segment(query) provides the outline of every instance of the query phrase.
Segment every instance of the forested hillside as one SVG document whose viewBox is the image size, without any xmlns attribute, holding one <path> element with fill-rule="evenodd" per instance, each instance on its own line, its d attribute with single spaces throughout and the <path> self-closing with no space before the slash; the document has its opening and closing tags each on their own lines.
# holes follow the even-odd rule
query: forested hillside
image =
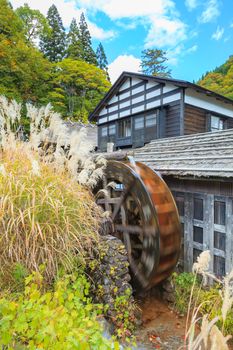
<svg viewBox="0 0 233 350">
<path fill-rule="evenodd" d="M 27 4 L 14 11 L 9 1 L 5 0 L 0 0 L 0 95 L 4 95 L 22 102 L 33 102 L 39 106 L 51 102 L 55 110 L 59 112 L 65 117 L 76 119 L 87 120 L 88 115 L 107 91 L 110 85 L 107 69 L 107 59 L 101 42 L 95 52 L 92 46 L 91 38 L 84 14 L 80 18 L 78 24 L 76 19 L 72 20 L 70 28 L 65 30 L 61 18 L 55 5 L 50 6 L 46 18 L 37 10 L 32 10 Z"/>
<path fill-rule="evenodd" d="M 208 89 L 212 90 L 229 98 L 233 99 L 233 55 L 229 57 L 229 58 L 224 64 L 218 67 L 211 72 L 207 72 L 204 76 L 203 74 L 202 78 L 196 83 Z"/>
</svg>

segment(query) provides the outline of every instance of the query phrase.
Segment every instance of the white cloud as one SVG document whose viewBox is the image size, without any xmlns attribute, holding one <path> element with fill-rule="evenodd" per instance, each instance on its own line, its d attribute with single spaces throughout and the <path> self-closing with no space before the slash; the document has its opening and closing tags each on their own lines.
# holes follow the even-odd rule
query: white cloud
<svg viewBox="0 0 233 350">
<path fill-rule="evenodd" d="M 221 39 L 224 33 L 224 28 L 221 28 L 219 25 L 216 30 L 212 35 L 212 39 L 218 40 L 217 41 Z"/>
<path fill-rule="evenodd" d="M 127 18 L 127 26 L 129 27 L 132 22 L 133 27 L 142 24 L 149 30 L 145 42 L 145 48 L 155 46 L 160 48 L 175 46 L 179 44 L 186 39 L 187 35 L 186 36 L 187 27 L 180 19 L 175 7 L 175 2 L 172 0 L 158 0 L 154 1 L 148 0 L 94 0 L 79 0 L 80 6 L 92 11 L 103 11 L 111 20 L 116 20 L 122 24 Z"/>
<path fill-rule="evenodd" d="M 175 3 L 171 0 L 158 0 L 154 1 L 148 0 L 127 0 L 129 1 L 123 0 L 79 0 L 79 4 L 83 7 L 96 11 L 102 11 L 112 19 L 129 18 L 139 17 L 146 16 L 150 16 L 151 14 L 155 14 L 159 16 L 162 15 L 168 11 L 173 11 L 175 8 Z"/>
<path fill-rule="evenodd" d="M 187 38 L 186 31 L 186 25 L 178 19 L 170 19 L 165 17 L 157 18 L 155 16 L 151 16 L 151 26 L 145 41 L 145 46 L 148 47 L 154 46 L 158 47 L 175 46 L 179 43 L 183 41 Z"/>
<path fill-rule="evenodd" d="M 49 7 L 55 4 L 57 8 L 60 15 L 61 15 L 64 26 L 68 28 L 73 18 L 79 21 L 81 13 L 84 12 L 86 17 L 90 32 L 92 37 L 101 40 L 112 38 L 116 35 L 112 30 L 106 31 L 99 27 L 95 24 L 88 20 L 84 8 L 77 8 L 76 1 L 72 0 L 71 1 L 67 0 L 26 0 L 28 1 L 22 0 L 11 0 L 11 3 L 15 9 L 16 7 L 23 6 L 26 1 L 31 8 L 40 10 L 40 12 L 46 16 Z"/>
<path fill-rule="evenodd" d="M 186 53 L 189 53 L 196 52 L 198 48 L 198 45 L 194 44 L 196 45 L 194 45 L 188 49 L 187 48 Z"/>
<path fill-rule="evenodd" d="M 233 21 L 230 25 L 230 28 L 233 28 Z"/>
<path fill-rule="evenodd" d="M 199 19 L 200 22 L 203 23 L 207 23 L 212 21 L 218 17 L 220 15 L 219 6 L 218 0 L 209 0 L 206 5 L 206 7 L 204 11 L 202 13 Z"/>
<path fill-rule="evenodd" d="M 186 6 L 190 11 L 194 9 L 198 6 L 198 0 L 186 0 L 185 3 Z"/>
<path fill-rule="evenodd" d="M 120 55 L 108 66 L 109 70 L 110 79 L 113 84 L 123 71 L 138 72 L 140 71 L 140 64 L 141 60 L 132 55 Z"/>
</svg>

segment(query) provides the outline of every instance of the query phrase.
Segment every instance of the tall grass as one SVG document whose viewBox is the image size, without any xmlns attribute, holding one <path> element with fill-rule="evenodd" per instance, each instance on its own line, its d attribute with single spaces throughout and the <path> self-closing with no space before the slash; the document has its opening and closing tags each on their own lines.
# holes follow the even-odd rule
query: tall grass
<svg viewBox="0 0 233 350">
<path fill-rule="evenodd" d="M 36 159 L 34 154 L 29 150 L 27 145 L 20 143 L 15 145 L 13 153 L 11 147 L 6 147 L 0 155 L 0 274 L 5 278 L 9 270 L 16 264 L 21 264 L 29 271 L 38 271 L 41 264 L 45 264 L 45 274 L 48 281 L 52 280 L 61 266 L 68 271 L 74 267 L 76 256 L 84 262 L 87 257 L 91 255 L 92 248 L 98 241 L 99 210 L 94 203 L 90 193 L 71 178 L 65 171 L 52 168 Z"/>
<path fill-rule="evenodd" d="M 198 257 L 193 266 L 194 280 L 191 290 L 186 321 L 186 328 L 184 346 L 179 349 L 196 350 L 225 350 L 229 349 L 228 345 L 228 341 L 231 337 L 231 335 L 225 335 L 225 324 L 228 313 L 230 312 L 233 304 L 233 270 L 221 280 L 219 279 L 213 274 L 209 272 L 209 265 L 211 258 L 209 251 L 203 251 Z M 207 283 L 208 279 L 218 283 L 221 287 L 220 294 L 222 301 L 222 306 L 219 314 L 212 318 L 208 312 L 201 317 L 200 311 L 205 304 L 209 302 L 208 300 L 204 300 L 200 303 L 198 302 L 201 291 L 201 287 Z M 196 292 L 194 296 L 194 291 L 197 275 L 201 275 L 202 277 L 198 292 Z M 201 331 L 197 335 L 196 328 L 198 323 L 201 323 Z M 222 324 L 222 329 L 218 328 L 219 323 Z M 192 310 L 191 305 L 195 305 Z"/>
</svg>

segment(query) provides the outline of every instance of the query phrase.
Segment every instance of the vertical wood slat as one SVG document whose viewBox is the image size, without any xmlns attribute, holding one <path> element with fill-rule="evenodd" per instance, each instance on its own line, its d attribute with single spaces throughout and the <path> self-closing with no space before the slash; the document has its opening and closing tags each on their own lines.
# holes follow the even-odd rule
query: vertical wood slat
<svg viewBox="0 0 233 350">
<path fill-rule="evenodd" d="M 186 271 L 190 271 L 192 270 L 193 260 L 193 211 L 194 213 L 193 206 L 193 195 L 190 193 L 185 193 L 184 200 L 185 200 L 184 217 L 184 270 Z"/>
<path fill-rule="evenodd" d="M 214 249 L 214 195 L 206 194 L 204 198 L 204 219 L 203 246 L 203 250 L 210 250 L 211 258 L 209 270 L 213 273 L 213 269 L 214 253 L 213 255 Z"/>
<path fill-rule="evenodd" d="M 228 273 L 231 271 L 233 264 L 233 217 L 232 213 L 233 211 L 232 204 L 233 204 L 232 200 L 233 199 L 228 197 L 226 200 L 226 235 L 225 240 L 226 244 L 225 245 L 226 249 L 225 254 L 226 258 L 225 265 L 226 273 Z"/>
</svg>

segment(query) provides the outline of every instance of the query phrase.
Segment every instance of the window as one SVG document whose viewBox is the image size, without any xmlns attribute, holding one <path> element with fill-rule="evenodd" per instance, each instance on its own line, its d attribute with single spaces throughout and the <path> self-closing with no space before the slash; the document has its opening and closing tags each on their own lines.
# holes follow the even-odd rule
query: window
<svg viewBox="0 0 233 350">
<path fill-rule="evenodd" d="M 200 220 L 203 221 L 203 199 L 198 198 L 194 198 L 194 219 Z"/>
<path fill-rule="evenodd" d="M 196 262 L 197 258 L 202 252 L 202 250 L 196 249 L 194 247 L 193 252 L 193 263 Z"/>
<path fill-rule="evenodd" d="M 222 130 L 224 129 L 224 123 L 223 119 L 222 119 L 219 117 L 215 116 L 211 116 L 211 131 Z"/>
<path fill-rule="evenodd" d="M 106 127 L 102 127 L 101 130 L 101 135 L 102 137 L 106 137 L 108 133 L 108 128 Z"/>
<path fill-rule="evenodd" d="M 225 276 L 225 259 L 222 257 L 214 255 L 214 264 L 213 268 L 214 272 L 217 277 Z"/>
<path fill-rule="evenodd" d="M 220 250 L 225 251 L 225 233 L 219 232 L 218 231 L 214 231 L 214 248 L 216 248 Z"/>
<path fill-rule="evenodd" d="M 193 241 L 203 244 L 203 228 L 201 227 L 194 226 L 193 229 Z"/>
<path fill-rule="evenodd" d="M 115 135 L 116 131 L 116 125 L 114 124 L 110 124 L 108 128 L 109 130 L 109 135 Z"/>
<path fill-rule="evenodd" d="M 156 112 L 153 112 L 155 113 L 146 116 L 145 119 L 145 123 L 146 127 L 150 127 L 155 126 L 157 121 L 156 118 Z"/>
<path fill-rule="evenodd" d="M 225 213 L 226 209 L 226 205 L 225 202 L 217 201 L 215 201 L 214 204 L 214 223 L 220 225 L 225 225 L 226 216 Z"/>
<path fill-rule="evenodd" d="M 136 117 L 134 120 L 134 124 L 135 130 L 141 129 L 144 128 L 144 116 L 139 116 L 141 117 Z"/>
<path fill-rule="evenodd" d="M 130 137 L 131 135 L 131 121 L 130 119 L 127 119 L 120 121 L 119 124 L 118 134 L 119 138 L 123 138 Z"/>
</svg>

